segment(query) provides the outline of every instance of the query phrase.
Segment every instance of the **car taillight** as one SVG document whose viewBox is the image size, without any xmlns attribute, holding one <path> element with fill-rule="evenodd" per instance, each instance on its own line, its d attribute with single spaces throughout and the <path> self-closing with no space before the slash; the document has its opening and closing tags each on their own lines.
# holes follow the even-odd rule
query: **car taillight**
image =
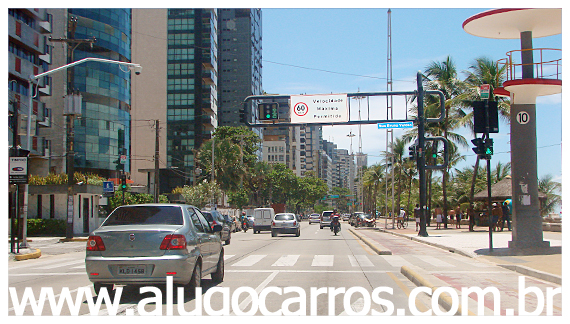
<svg viewBox="0 0 570 324">
<path fill-rule="evenodd" d="M 272 225 L 275 226 L 275 222 L 273 220 Z"/>
<path fill-rule="evenodd" d="M 187 245 L 187 244 L 186 240 L 184 236 L 179 234 L 168 234 L 170 235 L 166 235 L 161 244 L 160 247 L 161 250 L 171 250 L 186 249 Z"/>
<path fill-rule="evenodd" d="M 87 251 L 105 251 L 106 249 L 101 237 L 99 236 L 89 236 L 87 243 Z"/>
<path fill-rule="evenodd" d="M 296 226 L 296 221 L 294 221 L 293 226 Z"/>
</svg>

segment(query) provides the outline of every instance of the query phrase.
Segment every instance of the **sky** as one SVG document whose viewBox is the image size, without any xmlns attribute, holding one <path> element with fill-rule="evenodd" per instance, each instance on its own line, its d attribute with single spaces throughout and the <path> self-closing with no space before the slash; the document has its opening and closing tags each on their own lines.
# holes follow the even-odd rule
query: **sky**
<svg viewBox="0 0 570 324">
<path fill-rule="evenodd" d="M 263 90 L 271 94 L 319 94 L 387 91 L 388 21 L 388 8 L 333 9 L 317 8 L 308 9 L 292 8 L 263 8 L 262 12 L 263 30 Z M 430 62 L 442 62 L 450 55 L 457 68 L 460 79 L 465 79 L 465 72 L 476 58 L 485 56 L 495 61 L 506 57 L 507 51 L 520 50 L 520 40 L 499 40 L 472 36 L 463 30 L 462 25 L 465 19 L 489 9 L 405 8 L 391 8 L 392 67 L 393 91 L 416 91 L 416 75 L 418 71 L 424 71 Z M 561 181 L 562 94 L 537 98 L 537 139 L 538 177 L 551 174 L 556 181 Z M 361 130 L 362 152 L 368 155 L 368 165 L 382 161 L 381 152 L 386 150 L 386 131 L 377 129 L 377 125 L 364 125 Z M 334 142 L 341 148 L 350 150 L 351 140 L 347 135 L 351 132 L 358 136 L 352 138 L 352 148 L 355 153 L 359 150 L 359 126 L 323 126 L 323 138 Z M 376 97 L 369 100 L 351 100 L 351 119 L 358 119 L 358 108 L 360 104 L 362 118 L 367 119 L 369 110 L 371 119 L 387 119 L 386 111 L 387 97 Z M 499 133 L 490 135 L 494 140 L 494 154 L 491 163 L 494 167 L 499 161 L 504 164 L 510 161 L 509 125 L 501 121 Z M 457 131 L 467 139 L 469 146 L 460 149 L 466 158 L 457 168 L 474 165 L 476 157 L 471 148 L 472 135 L 467 129 Z M 562 35 L 533 39 L 533 48 L 562 48 Z M 394 97 L 393 119 L 405 119 L 406 107 L 404 97 Z M 401 136 L 404 131 L 394 130 L 394 138 Z"/>
</svg>

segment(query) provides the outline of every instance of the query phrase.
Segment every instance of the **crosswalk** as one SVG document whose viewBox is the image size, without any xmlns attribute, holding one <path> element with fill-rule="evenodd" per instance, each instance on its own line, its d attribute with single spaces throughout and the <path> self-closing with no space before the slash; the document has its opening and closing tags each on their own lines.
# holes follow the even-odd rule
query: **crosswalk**
<svg viewBox="0 0 570 324">
<path fill-rule="evenodd" d="M 317 268 L 330 267 L 369 268 L 377 267 L 390 268 L 400 268 L 403 266 L 416 266 L 427 269 L 444 269 L 455 270 L 470 269 L 474 267 L 482 268 L 491 266 L 489 264 L 483 263 L 463 257 L 419 255 L 308 255 L 294 255 L 286 254 L 282 255 L 268 254 L 252 254 L 243 256 L 229 255 L 224 256 L 226 267 L 238 269 L 257 267 L 266 267 L 269 269 L 276 269 L 299 266 L 308 266 Z"/>
</svg>

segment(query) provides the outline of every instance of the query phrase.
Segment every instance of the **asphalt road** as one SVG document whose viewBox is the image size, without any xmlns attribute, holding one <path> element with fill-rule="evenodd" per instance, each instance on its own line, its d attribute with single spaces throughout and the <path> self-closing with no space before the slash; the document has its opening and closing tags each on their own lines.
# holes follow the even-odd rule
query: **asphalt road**
<svg viewBox="0 0 570 324">
<path fill-rule="evenodd" d="M 202 282 L 202 293 L 195 297 L 187 291 L 179 294 L 176 287 L 158 286 L 153 291 L 140 294 L 140 287 L 124 286 L 119 303 L 113 311 L 120 315 L 152 314 L 157 315 L 176 315 L 201 309 L 201 315 L 269 315 L 273 314 L 318 315 L 345 315 L 356 314 L 367 315 L 386 312 L 395 315 L 412 315 L 414 311 L 424 312 L 438 306 L 425 293 L 420 293 L 411 306 L 408 301 L 409 295 L 417 286 L 401 273 L 402 266 L 409 266 L 430 274 L 439 273 L 471 273 L 474 278 L 487 276 L 490 272 L 499 277 L 512 273 L 485 262 L 481 262 L 436 248 L 384 233 L 381 240 L 392 251 L 393 255 L 378 255 L 348 231 L 349 225 L 343 222 L 343 230 L 335 237 L 328 228 L 320 229 L 318 225 L 302 222 L 300 238 L 290 234 L 271 237 L 270 231 L 256 234 L 252 231 L 233 233 L 231 243 L 225 246 L 225 277 L 222 283 L 214 286 L 208 275 Z M 42 250 L 53 251 L 37 259 L 9 263 L 8 279 L 11 290 L 8 299 L 8 314 L 33 315 L 34 311 L 29 302 L 21 304 L 22 297 L 26 289 L 31 289 L 36 297 L 40 295 L 41 287 L 51 287 L 56 297 L 64 296 L 68 287 L 72 301 L 83 288 L 92 291 L 92 286 L 85 273 L 84 260 L 84 242 L 52 243 L 46 242 Z M 90 310 L 90 304 L 95 304 L 95 298 L 88 299 L 81 295 L 77 303 L 78 309 L 70 314 L 88 315 L 92 314 L 105 315 L 110 313 L 104 306 L 98 311 Z M 53 314 L 47 300 L 42 309 L 38 308 L 37 312 L 47 316 Z M 70 315 L 68 306 L 62 308 L 60 315 Z M 12 300 L 17 296 L 15 305 Z"/>
</svg>

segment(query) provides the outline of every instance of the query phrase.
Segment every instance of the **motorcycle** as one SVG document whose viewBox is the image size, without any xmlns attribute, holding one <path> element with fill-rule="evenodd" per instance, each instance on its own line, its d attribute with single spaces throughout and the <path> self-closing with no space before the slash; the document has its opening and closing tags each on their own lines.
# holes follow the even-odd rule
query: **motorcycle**
<svg viewBox="0 0 570 324">
<path fill-rule="evenodd" d="M 337 234 L 340 230 L 340 222 L 338 217 L 334 217 L 332 221 L 331 222 L 331 231 L 333 231 L 335 236 L 337 235 Z"/>
<path fill-rule="evenodd" d="M 241 225 L 241 229 L 245 232 L 247 232 L 249 226 L 248 225 L 247 220 L 243 220 Z"/>
</svg>

